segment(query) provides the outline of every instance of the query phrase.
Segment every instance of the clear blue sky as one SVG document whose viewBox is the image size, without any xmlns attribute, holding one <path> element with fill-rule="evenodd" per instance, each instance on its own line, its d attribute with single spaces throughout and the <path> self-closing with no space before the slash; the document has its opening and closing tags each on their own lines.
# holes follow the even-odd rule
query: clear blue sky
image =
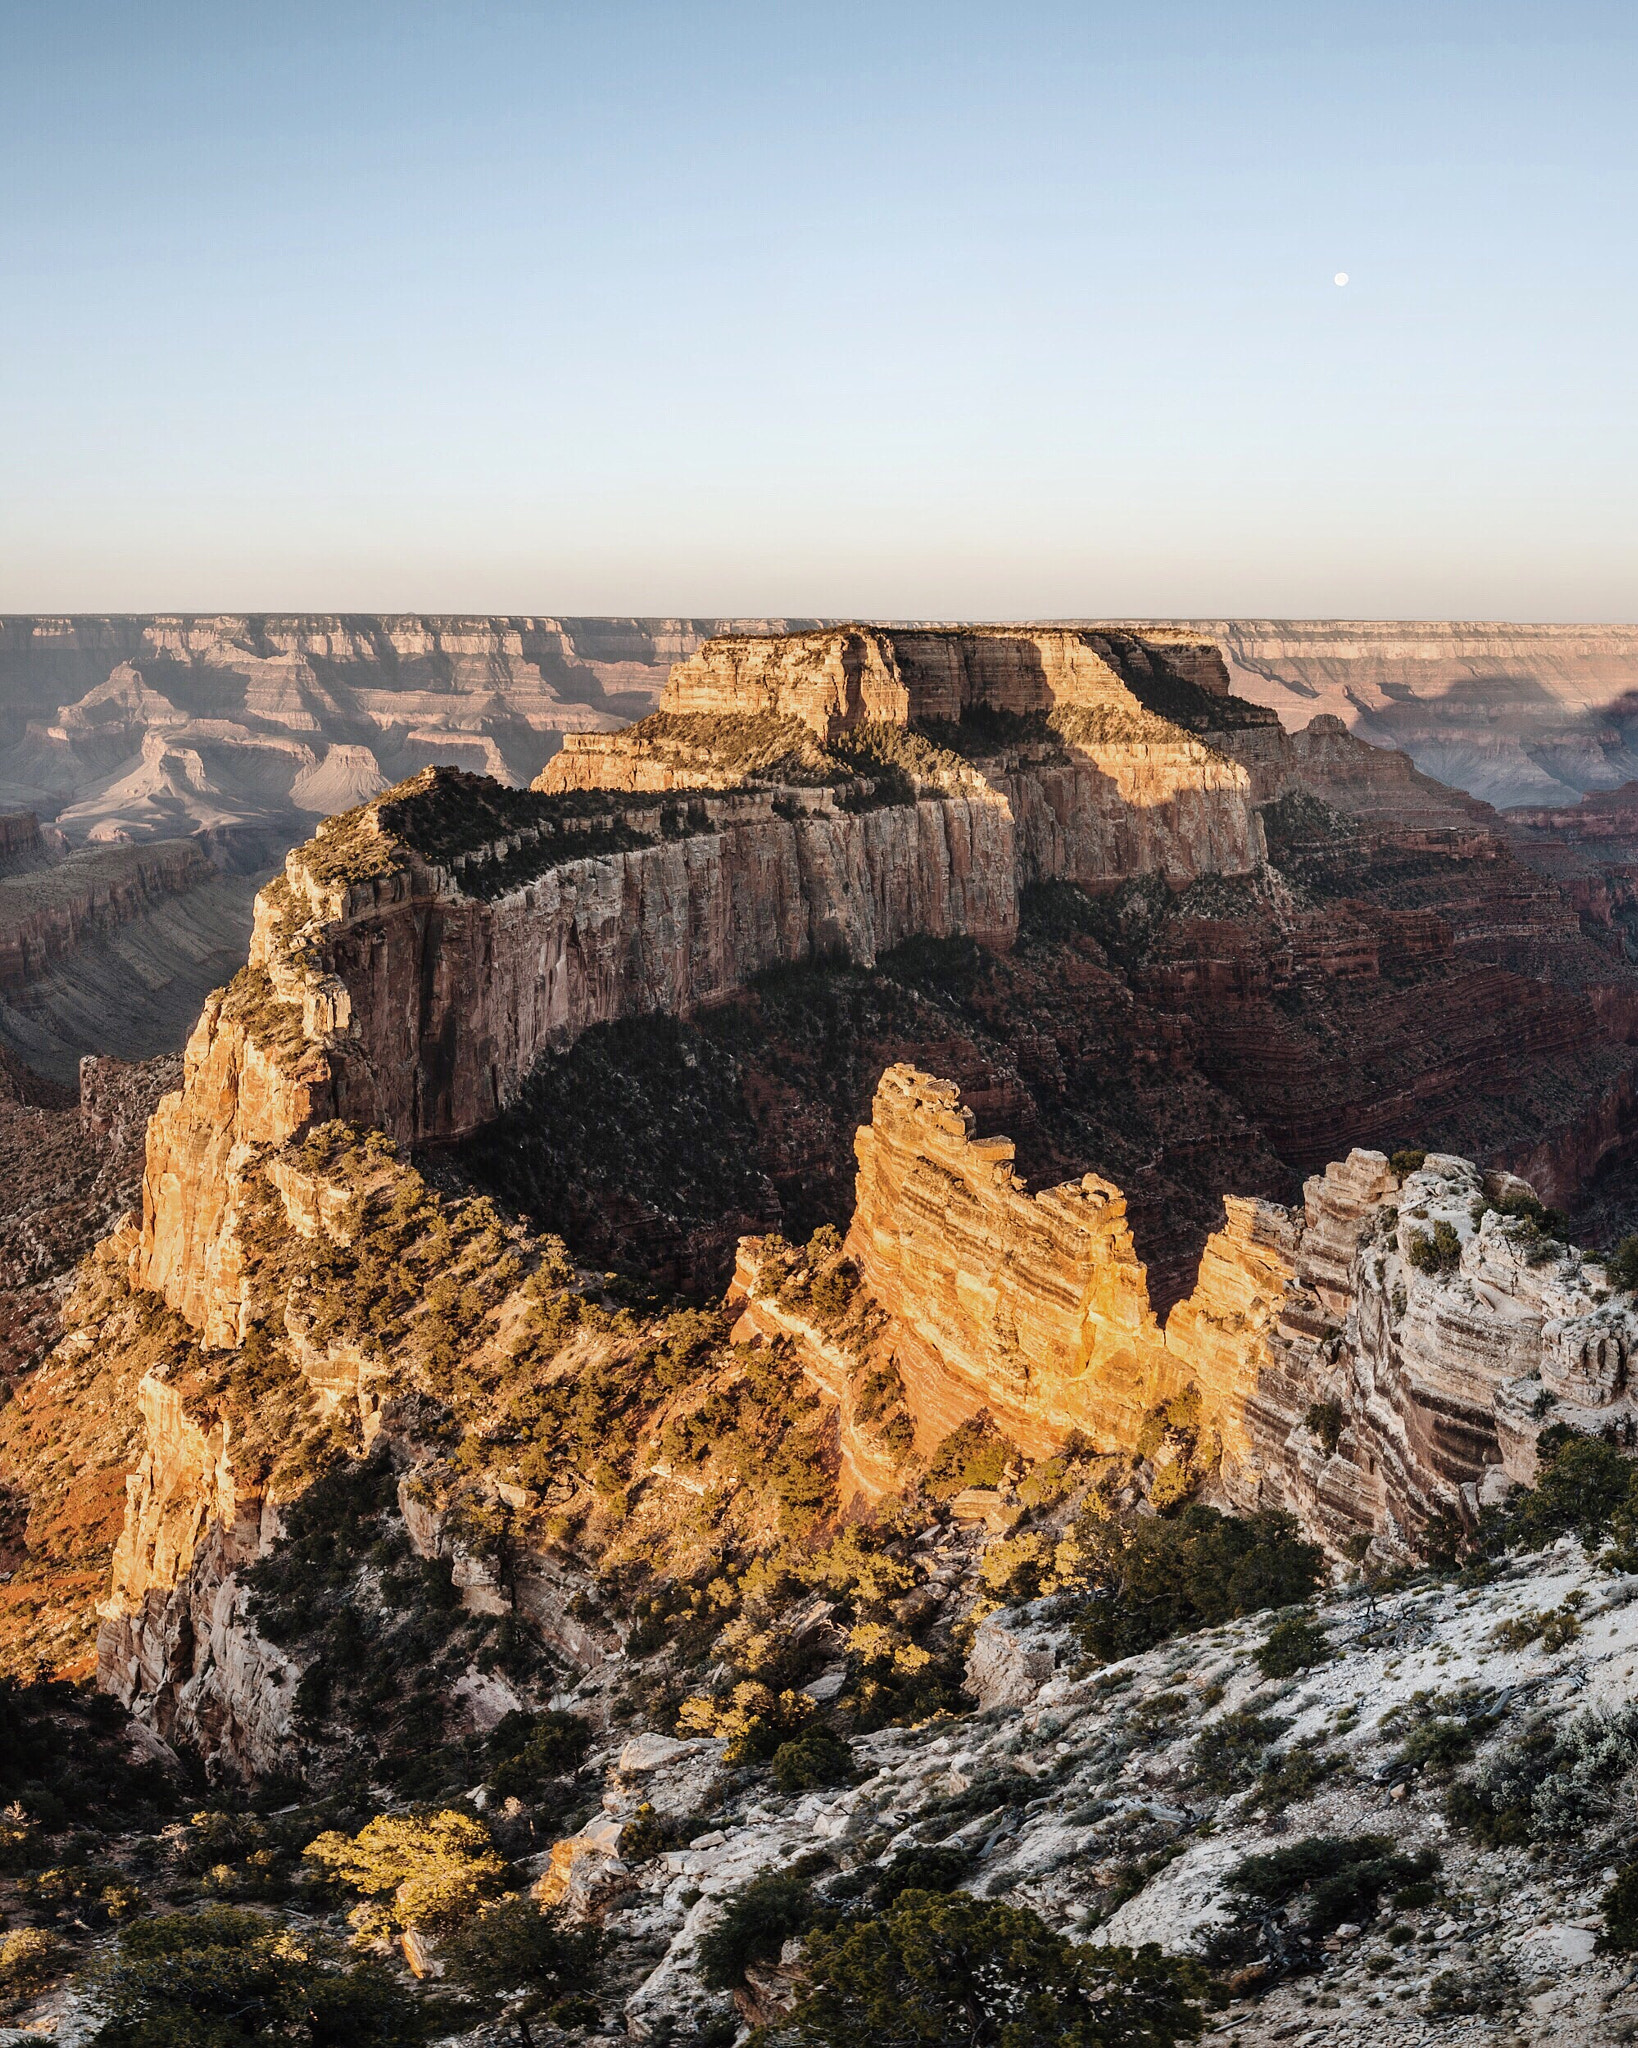
<svg viewBox="0 0 1638 2048">
<path fill-rule="evenodd" d="M 1638 618 L 1638 8 L 1573 0 L 1009 4 L 576 0 L 576 5 L 0 0 L 0 609 L 309 608 L 1008 616 L 1095 613 Z"/>
</svg>

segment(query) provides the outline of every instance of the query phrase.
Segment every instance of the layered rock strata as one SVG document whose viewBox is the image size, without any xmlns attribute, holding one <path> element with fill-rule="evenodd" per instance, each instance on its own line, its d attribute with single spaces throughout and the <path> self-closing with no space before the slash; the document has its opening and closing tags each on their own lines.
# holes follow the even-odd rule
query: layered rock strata
<svg viewBox="0 0 1638 2048">
<path fill-rule="evenodd" d="M 1207 647 L 1100 641 L 1093 635 L 1010 632 L 889 635 L 849 632 L 715 642 L 675 672 L 665 718 L 694 718 L 696 700 L 822 736 L 949 711 L 1022 717 L 1049 708 L 1108 719 L 1027 740 L 998 763 L 970 763 L 945 751 L 888 744 L 812 759 L 718 793 L 699 786 L 720 766 L 720 746 L 688 763 L 689 787 L 663 793 L 572 787 L 566 773 L 525 795 L 448 770 L 431 772 L 326 825 L 259 900 L 247 980 L 208 1006 L 189 1048 L 188 1086 L 156 1119 L 145 1197 L 142 1279 L 212 1334 L 237 1328 L 232 1221 L 244 1148 L 281 1144 L 311 1119 L 339 1115 L 412 1141 L 457 1138 L 494 1120 L 545 1051 L 565 1048 L 590 1026 L 642 1014 L 686 1015 L 735 993 L 768 968 L 834 958 L 865 966 L 910 938 L 966 936 L 1002 948 L 1016 935 L 1019 891 L 1034 880 L 1066 879 L 1097 887 L 1156 872 L 1178 887 L 1202 873 L 1250 874 L 1265 853 L 1247 772 L 1190 731 L 1148 710 L 1145 695 L 1191 721 L 1237 719 Z M 646 756 L 640 739 L 594 757 L 614 764 Z"/>
<path fill-rule="evenodd" d="M 1118 1189 L 1095 1175 L 1031 1196 L 1013 1171 L 1014 1146 L 1007 1138 L 980 1139 L 955 1087 L 906 1066 L 888 1068 L 877 1091 L 872 1121 L 858 1132 L 858 1200 L 846 1245 L 869 1291 L 896 1324 L 895 1353 L 922 1444 L 927 1448 L 982 1407 L 1032 1455 L 1043 1454 L 1075 1428 L 1103 1443 L 1134 1443 L 1143 1411 L 1182 1384 L 1165 1351 Z"/>
<path fill-rule="evenodd" d="M 887 1339 L 924 1447 L 981 1410 L 1033 1456 L 1053 1449 L 1077 1429 L 1111 1452 L 1133 1448 L 1146 1410 L 1194 1388 L 1225 1496 L 1241 1508 L 1283 1506 L 1334 1548 L 1360 1533 L 1405 1556 L 1441 1516 L 1471 1523 L 1482 1505 L 1535 1476 L 1535 1438 L 1549 1420 L 1630 1444 L 1636 1439 L 1631 1363 L 1638 1354 L 1638 1312 L 1629 1296 L 1612 1294 L 1602 1267 L 1492 1200 L 1529 1195 L 1511 1175 L 1487 1181 L 1469 1162 L 1437 1154 L 1400 1180 L 1380 1154 L 1357 1151 L 1309 1181 L 1301 1209 L 1228 1196 L 1224 1228 L 1208 1241 L 1193 1291 L 1158 1326 L 1116 1188 L 1094 1176 L 1031 1197 L 1014 1175 L 1011 1142 L 979 1139 L 955 1088 L 905 1066 L 884 1074 L 870 1125 L 859 1132 L 858 1203 L 846 1246 L 871 1296 L 890 1318 Z"/>
<path fill-rule="evenodd" d="M 1610 788 L 1638 774 L 1632 706 L 1638 675 L 1638 630 L 1629 625 L 1408 621 L 1292 621 L 1247 619 L 1176 622 L 1178 630 L 1206 635 L 1223 649 L 1236 692 L 1273 708 L 1294 729 L 1321 713 L 1333 714 L 1378 747 L 1404 748 L 1422 771 L 1498 805 L 1564 803 L 1582 791 Z"/>
</svg>

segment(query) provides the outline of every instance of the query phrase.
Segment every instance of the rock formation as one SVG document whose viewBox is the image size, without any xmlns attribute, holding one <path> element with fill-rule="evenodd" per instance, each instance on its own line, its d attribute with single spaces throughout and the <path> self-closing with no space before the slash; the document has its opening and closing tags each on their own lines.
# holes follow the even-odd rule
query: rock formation
<svg viewBox="0 0 1638 2048">
<path fill-rule="evenodd" d="M 1638 1352 L 1638 1307 L 1610 1290 L 1602 1266 L 1543 1234 L 1532 1192 L 1511 1175 L 1487 1180 L 1467 1161 L 1435 1154 L 1400 1178 L 1380 1154 L 1356 1151 L 1307 1183 L 1302 1209 L 1227 1196 L 1225 1228 L 1208 1240 L 1193 1291 L 1158 1325 L 1116 1188 L 1095 1177 L 1030 1196 L 1014 1174 L 1011 1142 L 979 1139 L 954 1087 L 901 1065 L 883 1075 L 871 1124 L 858 1133 L 858 1202 L 845 1249 L 889 1324 L 880 1346 L 892 1355 L 924 1447 L 982 1410 L 1030 1456 L 1045 1455 L 1078 1430 L 1109 1452 L 1134 1448 L 1145 1412 L 1193 1388 L 1226 1497 L 1242 1508 L 1282 1506 L 1337 1550 L 1353 1535 L 1378 1538 L 1386 1555 L 1409 1555 L 1440 1516 L 1471 1525 L 1481 1506 L 1535 1477 L 1535 1438 L 1548 1419 L 1631 1445 L 1638 1440 L 1638 1410 L 1628 1368 Z M 745 1263 L 737 1287 L 756 1306 Z"/>
<path fill-rule="evenodd" d="M 1318 713 L 1332 714 L 1378 747 L 1403 749 L 1423 772 L 1499 806 L 1562 804 L 1584 791 L 1610 789 L 1638 775 L 1631 701 L 1638 674 L 1638 628 L 1613 625 L 1358 621 L 1201 620 L 1177 624 L 1211 638 L 1224 652 L 1235 692 L 1276 709 L 1290 727 L 1304 726 Z"/>
<path fill-rule="evenodd" d="M 183 836 L 203 828 L 276 837 L 276 855 L 307 834 L 314 816 L 339 811 L 436 760 L 527 783 L 567 731 L 610 725 L 650 710 L 669 665 L 736 621 L 264 614 L 131 617 L 12 617 L 0 622 L 0 809 L 16 805 L 59 820 L 73 841 Z"/>
<path fill-rule="evenodd" d="M 922 1443 L 927 1449 L 982 1407 L 1031 1455 L 1042 1455 L 1075 1429 L 1109 1445 L 1135 1442 L 1142 1412 L 1183 1383 L 1172 1371 L 1130 1236 L 1121 1192 L 1096 1176 L 1030 1196 L 1013 1172 L 1014 1146 L 1004 1138 L 980 1140 L 955 1088 L 906 1066 L 888 1068 L 877 1091 L 872 1121 L 858 1132 L 858 1198 L 846 1245 L 870 1293 L 896 1324 L 894 1351 Z"/>
<path fill-rule="evenodd" d="M 86 1355 L 122 1361 L 144 1429 L 102 1635 L 105 1680 L 164 1727 L 260 1770 L 288 1753 L 288 1714 L 260 1720 L 259 1696 L 285 1700 L 290 1672 L 246 1620 L 241 1568 L 268 1550 L 286 1488 L 221 1378 L 242 1355 L 275 1356 L 291 1397 L 427 1477 L 401 1509 L 415 1546 L 450 1560 L 465 1613 L 525 1614 L 572 1657 L 599 1658 L 538 1522 L 512 1546 L 510 1576 L 470 1537 L 471 1515 L 542 1515 L 532 1482 L 502 1460 L 479 1513 L 416 1431 L 417 1402 L 450 1399 L 437 1339 L 382 1334 L 342 1302 L 320 1311 L 336 1259 L 355 1258 L 355 1210 L 393 1188 L 391 1215 L 421 1216 L 426 1184 L 373 1146 L 441 1144 L 491 1127 L 540 1065 L 600 1026 L 703 1014 L 771 968 L 842 962 L 860 973 L 907 940 L 969 940 L 999 959 L 1067 882 L 1073 940 L 1035 1000 L 1077 1015 L 1082 982 L 1139 1037 L 1134 989 L 1156 1004 L 1149 1057 L 1171 1060 L 1192 1034 L 1238 1085 L 1290 1092 L 1278 1054 L 1307 988 L 1397 990 L 1407 1011 L 1464 1002 L 1447 965 L 1470 945 L 1503 989 L 1512 958 L 1587 946 L 1550 885 L 1520 881 L 1482 818 L 1328 724 L 1295 738 L 1227 694 L 1211 649 L 1186 639 L 1086 632 L 885 633 L 840 629 L 700 647 L 651 721 L 560 755 L 536 791 L 434 770 L 327 823 L 259 899 L 249 967 L 206 1007 L 149 1133 L 141 1225 L 104 1248 L 105 1287 L 77 1325 Z M 1558 1252 L 1532 1266 L 1519 1219 L 1470 1214 L 1484 1195 L 1475 1170 L 1437 1158 L 1406 1184 L 1362 1150 L 1311 1184 L 1301 1210 L 1233 1191 L 1189 1290 L 1161 1326 L 1119 1186 L 1095 1173 L 1033 1191 L 1011 1142 L 980 1136 L 954 1087 L 892 1062 L 858 1146 L 858 1198 L 845 1256 L 874 1318 L 853 1349 L 798 1309 L 759 1299 L 754 1261 L 738 1288 L 754 1326 L 794 1345 L 833 1458 L 865 1493 L 891 1485 L 895 1459 L 861 1406 L 860 1357 L 893 1364 L 921 1454 L 980 1408 L 1030 1453 L 1079 1433 L 1108 1450 L 1131 1449 L 1157 1405 L 1194 1392 L 1225 1500 L 1289 1506 L 1335 1549 L 1362 1532 L 1396 1556 L 1440 1513 L 1470 1514 L 1499 1471 L 1523 1477 L 1542 1396 L 1625 1429 L 1625 1310 L 1596 1302 L 1597 1270 Z M 1583 1041 L 1606 1048 L 1614 1087 L 1624 966 L 1611 962 L 1600 1009 L 1540 1000 L 1511 1031 L 1542 1070 Z M 515 1272 L 465 1373 L 512 1371 L 511 1330 L 533 1325 L 525 1264 L 546 1254 L 473 1227 L 491 1265 Z M 633 1465 L 659 1520 L 675 1522 L 688 1420 L 659 1405 Z M 1465 1205 L 1455 1267 L 1424 1273 L 1394 1204 Z M 1042 1023 L 1026 1057 L 1045 1076 L 1082 1056 Z M 1340 872 L 1365 882 L 1380 867 L 1385 901 L 1336 906 Z M 1422 904 L 1451 897 L 1455 876 L 1469 892 L 1458 929 Z M 1265 812 L 1286 869 L 1265 868 Z"/>
</svg>

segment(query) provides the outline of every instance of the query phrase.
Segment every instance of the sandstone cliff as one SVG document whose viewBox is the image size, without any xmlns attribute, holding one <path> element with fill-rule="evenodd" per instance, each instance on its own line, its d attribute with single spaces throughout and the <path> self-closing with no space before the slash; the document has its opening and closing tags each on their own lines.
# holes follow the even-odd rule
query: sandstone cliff
<svg viewBox="0 0 1638 2048">
<path fill-rule="evenodd" d="M 1014 1174 L 1011 1142 L 979 1139 L 954 1087 L 902 1066 L 884 1074 L 870 1125 L 859 1131 L 858 1205 L 845 1248 L 889 1324 L 880 1342 L 894 1360 L 923 1447 L 983 1410 L 1029 1455 L 1043 1455 L 1078 1430 L 1109 1452 L 1134 1449 L 1145 1414 L 1193 1388 L 1225 1495 L 1240 1507 L 1283 1506 L 1338 1551 L 1352 1534 L 1378 1539 L 1385 1555 L 1409 1555 L 1439 1517 L 1472 1524 L 1481 1505 L 1535 1476 L 1535 1438 L 1548 1419 L 1630 1444 L 1638 1440 L 1630 1363 L 1638 1349 L 1638 1312 L 1629 1296 L 1612 1296 L 1601 1265 L 1543 1235 L 1529 1189 L 1509 1175 L 1487 1182 L 1469 1162 L 1438 1155 L 1399 1178 L 1381 1155 L 1357 1151 L 1308 1183 L 1301 1210 L 1228 1196 L 1224 1229 L 1208 1241 L 1194 1289 L 1158 1326 L 1116 1189 L 1095 1177 L 1030 1196 Z M 743 1264 L 737 1286 L 756 1308 L 755 1282 Z"/>
</svg>

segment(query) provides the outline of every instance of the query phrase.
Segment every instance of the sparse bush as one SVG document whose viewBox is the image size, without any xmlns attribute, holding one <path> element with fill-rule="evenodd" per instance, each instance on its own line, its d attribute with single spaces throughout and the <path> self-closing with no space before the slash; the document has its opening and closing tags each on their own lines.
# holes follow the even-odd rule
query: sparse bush
<svg viewBox="0 0 1638 2048">
<path fill-rule="evenodd" d="M 1431 2018 L 1480 2014 L 1495 2016 L 1507 2011 L 1517 2000 L 1517 1980 L 1515 1972 L 1504 1962 L 1491 1960 L 1466 1964 L 1462 1968 L 1441 1972 L 1430 1984 L 1424 2010 Z"/>
<path fill-rule="evenodd" d="M 1391 1156 L 1389 1162 L 1392 1172 L 1401 1180 L 1420 1170 L 1428 1156 L 1423 1148 L 1408 1147 L 1395 1151 Z"/>
<path fill-rule="evenodd" d="M 1328 1934 L 1347 1920 L 1362 1924 L 1374 1916 L 1381 1893 L 1429 1879 L 1440 1866 L 1437 1852 L 1424 1851 L 1412 1856 L 1401 1855 L 1386 1836 L 1309 1837 L 1288 1847 L 1247 1858 L 1230 1874 L 1230 1890 L 1278 1909 L 1302 1908 L 1306 1931 L 1315 1935 Z"/>
<path fill-rule="evenodd" d="M 854 1775 L 853 1755 L 850 1745 L 828 1725 L 807 1728 L 799 1735 L 780 1744 L 771 1758 L 772 1775 L 779 1791 L 789 1794 L 818 1787 L 851 1783 Z"/>
<path fill-rule="evenodd" d="M 1482 1760 L 1472 1777 L 1453 1786 L 1446 1807 L 1451 1819 L 1491 1845 L 1572 1838 L 1604 1826 L 1620 1808 L 1625 1782 L 1638 1761 L 1638 1703 L 1610 1710 L 1591 1709 L 1563 1725 L 1544 1715 L 1527 1725 L 1517 1740 Z"/>
<path fill-rule="evenodd" d="M 946 1499 L 967 1488 L 993 1488 L 998 1486 L 1009 1466 L 1025 1462 L 1015 1446 L 999 1431 L 986 1411 L 982 1411 L 957 1427 L 936 1447 L 924 1480 L 924 1490 L 935 1499 Z"/>
<path fill-rule="evenodd" d="M 1300 1617 L 1289 1617 L 1276 1624 L 1254 1654 L 1259 1669 L 1267 1679 L 1286 1678 L 1329 1659 L 1332 1654 L 1331 1646 L 1323 1629 Z"/>
<path fill-rule="evenodd" d="M 1259 1774 L 1250 1805 L 1258 1811 L 1279 1814 L 1291 1805 L 1305 1803 L 1331 1777 L 1345 1767 L 1344 1759 L 1335 1753 L 1306 1746 L 1277 1753 L 1268 1760 Z"/>
<path fill-rule="evenodd" d="M 698 1949 L 700 1977 L 708 1986 L 720 1990 L 731 1989 L 742 1981 L 747 1966 L 776 1961 L 785 1942 L 813 1927 L 822 1910 L 814 1899 L 812 1881 L 816 1859 L 803 1858 L 789 1870 L 769 1872 L 752 1880 L 726 1900 L 720 1918 L 701 1938 Z"/>
<path fill-rule="evenodd" d="M 1191 1765 L 1194 1782 L 1206 1791 L 1226 1794 L 1245 1787 L 1256 1776 L 1268 1749 L 1291 1727 L 1288 1720 L 1243 1711 L 1227 1714 L 1202 1729 L 1193 1742 Z"/>
</svg>

